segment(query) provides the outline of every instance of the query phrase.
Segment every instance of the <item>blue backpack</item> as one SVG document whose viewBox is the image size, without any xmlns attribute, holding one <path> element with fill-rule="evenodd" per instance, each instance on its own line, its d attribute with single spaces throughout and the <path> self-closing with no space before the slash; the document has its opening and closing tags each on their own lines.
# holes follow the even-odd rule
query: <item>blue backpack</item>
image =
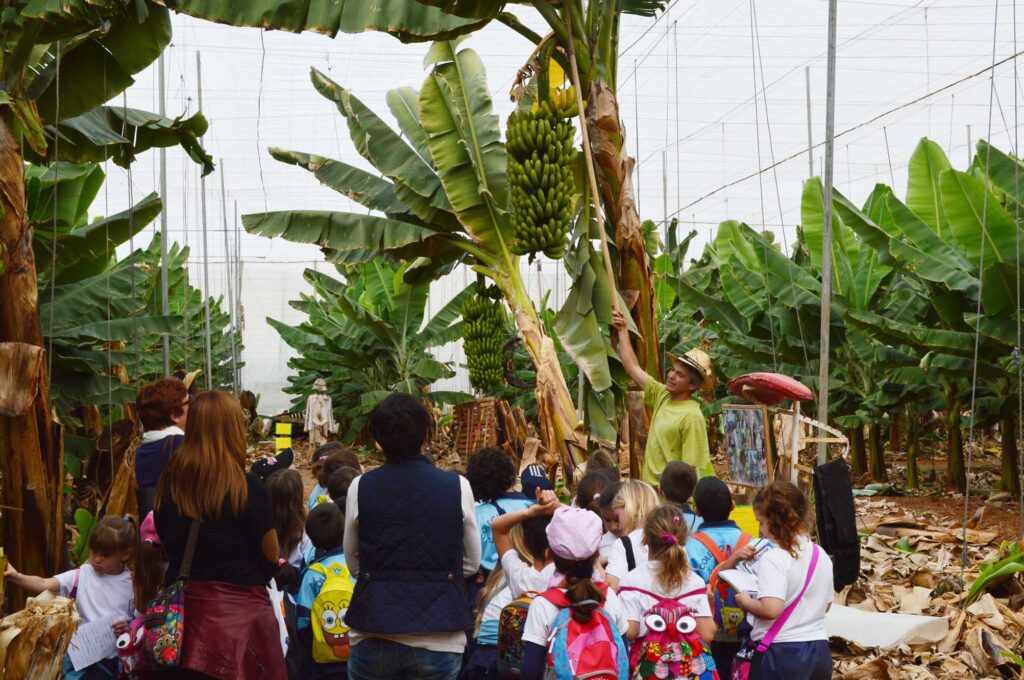
<svg viewBox="0 0 1024 680">
<path fill-rule="evenodd" d="M 742 533 L 734 546 L 729 547 L 723 552 L 709 535 L 702 532 L 697 532 L 691 536 L 703 545 L 715 559 L 718 566 L 714 569 L 708 584 L 714 594 L 715 601 L 714 614 L 715 623 L 718 627 L 715 637 L 716 641 L 736 642 L 740 640 L 742 636 L 739 630 L 745 619 L 745 614 L 735 601 L 736 591 L 726 582 L 719 579 L 718 573 L 721 565 L 732 553 L 745 547 L 751 539 L 751 535 L 746 532 Z"/>
</svg>

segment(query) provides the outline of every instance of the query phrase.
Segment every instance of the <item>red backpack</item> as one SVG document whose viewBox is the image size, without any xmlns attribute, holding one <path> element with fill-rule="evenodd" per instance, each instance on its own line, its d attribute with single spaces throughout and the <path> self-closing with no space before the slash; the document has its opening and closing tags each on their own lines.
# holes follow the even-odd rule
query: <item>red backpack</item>
<svg viewBox="0 0 1024 680">
<path fill-rule="evenodd" d="M 549 643 L 549 666 L 546 677 L 561 680 L 628 680 L 628 655 L 622 636 L 603 607 L 596 609 L 588 622 L 582 623 L 572 618 L 570 604 L 563 591 L 557 588 L 552 588 L 539 595 L 559 608 L 560 612 L 554 620 Z M 607 594 L 607 584 L 597 584 L 603 596 Z"/>
</svg>

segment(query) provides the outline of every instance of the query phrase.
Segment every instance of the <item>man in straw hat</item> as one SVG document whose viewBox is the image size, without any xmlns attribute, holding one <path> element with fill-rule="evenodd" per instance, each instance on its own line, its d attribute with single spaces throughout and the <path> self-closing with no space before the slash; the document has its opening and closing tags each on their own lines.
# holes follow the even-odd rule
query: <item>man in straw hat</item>
<svg viewBox="0 0 1024 680">
<path fill-rule="evenodd" d="M 625 315 L 618 311 L 613 311 L 613 326 L 618 337 L 617 347 L 624 369 L 644 392 L 644 403 L 653 411 L 645 452 L 642 475 L 643 480 L 657 487 L 661 473 L 669 461 L 679 460 L 695 466 L 699 478 L 715 474 L 710 457 L 706 422 L 699 404 L 691 398 L 697 391 L 714 389 L 715 384 L 710 359 L 706 353 L 698 349 L 693 349 L 679 357 L 668 355 L 671 365 L 664 384 L 651 377 L 641 366 L 632 347 Z"/>
</svg>

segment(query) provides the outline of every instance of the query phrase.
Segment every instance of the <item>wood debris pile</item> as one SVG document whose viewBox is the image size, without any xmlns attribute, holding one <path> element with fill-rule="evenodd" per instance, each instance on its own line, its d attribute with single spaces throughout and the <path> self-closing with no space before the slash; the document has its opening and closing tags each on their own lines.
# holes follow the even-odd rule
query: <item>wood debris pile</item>
<svg viewBox="0 0 1024 680">
<path fill-rule="evenodd" d="M 918 644 L 903 643 L 892 649 L 862 648 L 844 639 L 831 639 L 837 678 L 866 679 L 1024 678 L 1018 657 L 1024 654 L 1024 573 L 1013 573 L 1013 568 L 1000 578 L 987 578 L 978 585 L 977 594 L 968 602 L 971 587 L 980 578 L 994 571 L 985 566 L 1018 553 L 1024 560 L 1024 543 L 1000 542 L 996 533 L 977 530 L 982 512 L 967 524 L 967 560 L 963 561 L 962 527 L 939 525 L 927 512 L 917 517 L 906 516 L 896 501 L 876 498 L 858 501 L 862 551 L 860 580 L 837 595 L 835 603 L 864 611 L 941 617 L 948 620 L 948 632 L 943 640 Z"/>
</svg>

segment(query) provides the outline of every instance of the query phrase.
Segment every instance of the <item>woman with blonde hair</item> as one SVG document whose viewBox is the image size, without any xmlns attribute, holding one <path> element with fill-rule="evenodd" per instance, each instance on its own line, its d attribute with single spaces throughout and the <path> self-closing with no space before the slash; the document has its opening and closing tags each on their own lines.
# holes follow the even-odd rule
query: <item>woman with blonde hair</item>
<svg viewBox="0 0 1024 680">
<path fill-rule="evenodd" d="M 279 546 L 269 494 L 257 476 L 245 472 L 246 436 L 243 414 L 237 401 L 224 392 L 212 391 L 197 395 L 190 404 L 188 428 L 180 448 L 167 464 L 157 486 L 155 498 L 155 523 L 169 560 L 165 584 L 175 582 L 192 551 L 185 603 L 186 612 L 181 667 L 166 671 L 167 677 L 184 678 L 216 677 L 221 680 L 285 680 L 286 674 L 276 619 L 265 586 L 279 565 Z"/>
<path fill-rule="evenodd" d="M 606 570 L 608 583 L 614 589 L 618 589 L 619 581 L 629 572 L 648 561 L 648 548 L 643 539 L 644 520 L 651 511 L 659 505 L 659 499 L 653 487 L 645 482 L 638 480 L 629 480 L 622 483 L 609 508 L 609 529 L 620 538 L 609 549 Z"/>
</svg>

